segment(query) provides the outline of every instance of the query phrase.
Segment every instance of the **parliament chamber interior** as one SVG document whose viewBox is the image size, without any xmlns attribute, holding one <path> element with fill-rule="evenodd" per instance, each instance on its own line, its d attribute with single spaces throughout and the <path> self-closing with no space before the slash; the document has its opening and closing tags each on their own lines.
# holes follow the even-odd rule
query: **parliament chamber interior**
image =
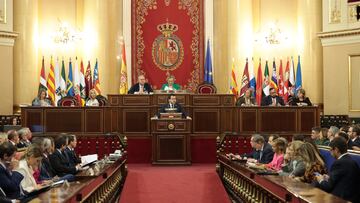
<svg viewBox="0 0 360 203">
<path fill-rule="evenodd" d="M 34 0 L 28 1 L 0 0 L 0 81 L 2 92 L 0 99 L 0 202 L 9 203 L 19 202 L 164 203 L 200 203 L 337 202 L 360 202 L 360 51 L 360 0 L 146 0 Z"/>
</svg>

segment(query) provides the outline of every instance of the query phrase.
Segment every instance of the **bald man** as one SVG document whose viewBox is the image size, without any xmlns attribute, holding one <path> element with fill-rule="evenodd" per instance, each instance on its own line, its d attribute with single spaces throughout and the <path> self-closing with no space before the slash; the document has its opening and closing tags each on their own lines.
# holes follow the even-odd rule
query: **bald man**
<svg viewBox="0 0 360 203">
<path fill-rule="evenodd" d="M 148 94 L 153 92 L 152 88 L 151 88 L 150 84 L 146 83 L 146 80 L 144 75 L 139 75 L 138 78 L 138 83 L 134 84 L 130 89 L 128 92 L 128 94 Z"/>
</svg>

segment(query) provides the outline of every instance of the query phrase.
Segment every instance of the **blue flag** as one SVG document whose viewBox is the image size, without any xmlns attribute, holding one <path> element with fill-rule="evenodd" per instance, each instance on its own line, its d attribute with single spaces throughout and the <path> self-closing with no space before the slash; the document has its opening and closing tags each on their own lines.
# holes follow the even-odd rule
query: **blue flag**
<svg viewBox="0 0 360 203">
<path fill-rule="evenodd" d="M 207 44 L 207 48 L 205 62 L 204 71 L 205 69 L 204 82 L 212 84 L 213 82 L 212 68 L 212 64 L 210 48 L 210 40 L 208 40 Z"/>
<path fill-rule="evenodd" d="M 72 68 L 72 63 L 70 58 L 69 67 L 69 71 L 68 76 L 66 81 L 67 87 L 67 96 L 72 96 L 76 95 L 74 93 L 73 83 Z"/>
<path fill-rule="evenodd" d="M 295 94 L 297 94 L 297 91 L 302 88 L 302 78 L 301 69 L 300 60 L 300 56 L 298 56 L 298 61 L 296 75 L 295 87 L 296 89 Z"/>
</svg>

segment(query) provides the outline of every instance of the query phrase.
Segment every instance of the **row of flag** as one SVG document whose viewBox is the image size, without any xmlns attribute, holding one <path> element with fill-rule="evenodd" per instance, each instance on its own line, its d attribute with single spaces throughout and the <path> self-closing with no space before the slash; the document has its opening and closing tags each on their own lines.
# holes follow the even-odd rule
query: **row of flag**
<svg viewBox="0 0 360 203">
<path fill-rule="evenodd" d="M 287 102 L 292 90 L 295 94 L 302 86 L 302 76 L 301 71 L 300 56 L 298 56 L 298 60 L 296 74 L 296 80 L 295 78 L 294 65 L 294 61 L 293 57 L 287 59 L 285 70 L 283 73 L 283 61 L 280 59 L 279 72 L 277 72 L 277 68 L 275 59 L 273 60 L 272 67 L 273 65 L 271 78 L 269 72 L 269 65 L 267 59 L 265 63 L 264 74 L 263 76 L 262 72 L 261 57 L 259 60 L 257 75 L 256 80 L 254 73 L 254 64 L 253 59 L 251 60 L 246 59 L 246 63 L 241 80 L 241 85 L 239 88 L 236 81 L 235 69 L 235 65 L 233 60 L 230 82 L 230 93 L 236 95 L 236 97 L 243 96 L 247 89 L 253 89 L 253 97 L 255 97 L 258 104 L 260 104 L 263 96 L 268 96 L 270 88 L 275 88 L 279 96 L 283 97 L 284 101 Z"/>
<path fill-rule="evenodd" d="M 40 75 L 39 93 L 42 89 L 47 91 L 48 97 L 54 104 L 56 106 L 59 100 L 64 97 L 69 96 L 75 97 L 83 107 L 85 105 L 85 101 L 89 96 L 89 91 L 94 88 L 96 92 L 99 96 L 101 94 L 101 90 L 99 74 L 98 60 L 96 59 L 95 65 L 93 71 L 93 75 L 91 67 L 89 60 L 87 66 L 85 73 L 83 60 L 80 61 L 80 70 L 79 67 L 79 63 L 76 57 L 74 62 L 69 59 L 68 71 L 68 75 L 66 77 L 65 64 L 64 58 L 61 62 L 61 71 L 60 68 L 60 63 L 58 57 L 56 60 L 55 65 L 54 65 L 52 56 L 50 62 L 50 66 L 48 76 L 46 80 L 44 56 L 42 60 L 42 65 Z M 121 45 L 121 60 L 120 81 L 119 94 L 126 94 L 128 90 L 127 77 L 126 52 L 125 54 L 125 44 L 122 40 Z M 75 66 L 73 72 L 73 65 Z"/>
<path fill-rule="evenodd" d="M 45 61 L 43 56 L 42 61 L 42 65 L 40 75 L 39 94 L 41 90 L 46 90 L 49 98 L 56 107 L 59 100 L 64 97 L 69 96 L 75 97 L 83 107 L 86 99 L 89 97 L 89 91 L 94 88 L 97 94 L 101 94 L 101 90 L 100 83 L 98 63 L 97 58 L 93 71 L 93 76 L 92 73 L 91 66 L 89 60 L 85 73 L 84 64 L 82 60 L 80 62 L 80 70 L 79 67 L 79 63 L 76 56 L 75 61 L 69 60 L 68 70 L 68 74 L 66 77 L 65 62 L 62 58 L 60 70 L 60 62 L 58 58 L 56 59 L 55 64 L 51 56 L 50 62 L 50 66 L 48 76 L 46 80 L 45 67 Z M 72 70 L 74 65 L 74 71 Z"/>
</svg>

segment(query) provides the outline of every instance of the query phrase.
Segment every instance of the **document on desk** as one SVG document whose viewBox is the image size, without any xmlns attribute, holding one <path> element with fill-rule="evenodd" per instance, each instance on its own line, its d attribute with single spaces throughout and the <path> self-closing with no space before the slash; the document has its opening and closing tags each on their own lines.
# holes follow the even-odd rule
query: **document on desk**
<svg viewBox="0 0 360 203">
<path fill-rule="evenodd" d="M 94 162 L 98 160 L 98 155 L 96 154 L 90 154 L 92 155 L 81 156 L 81 165 L 82 167 Z"/>
</svg>

